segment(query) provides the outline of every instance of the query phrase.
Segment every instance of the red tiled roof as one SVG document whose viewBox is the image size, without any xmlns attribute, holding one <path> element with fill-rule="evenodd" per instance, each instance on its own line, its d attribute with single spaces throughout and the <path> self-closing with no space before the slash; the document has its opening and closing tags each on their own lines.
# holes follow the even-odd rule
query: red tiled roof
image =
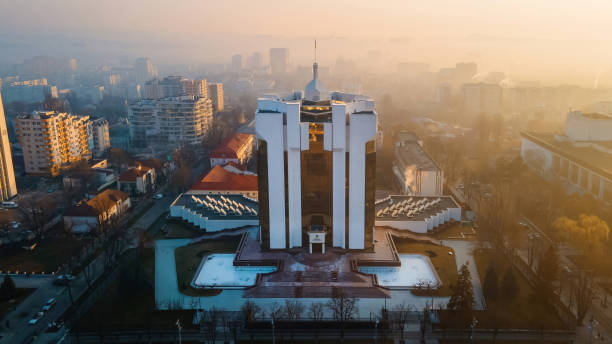
<svg viewBox="0 0 612 344">
<path fill-rule="evenodd" d="M 103 208 L 109 209 L 120 200 L 124 201 L 130 197 L 127 194 L 119 190 L 112 190 L 108 189 L 98 194 L 94 197 L 86 202 L 82 202 L 68 209 L 64 214 L 64 216 L 93 217 L 98 217 L 98 216 Z"/>
<path fill-rule="evenodd" d="M 257 175 L 251 174 L 239 174 L 228 171 L 223 166 L 216 165 L 204 178 L 194 184 L 191 189 L 196 190 L 232 191 L 257 191 L 258 189 Z"/>
<path fill-rule="evenodd" d="M 141 177 L 147 173 L 151 168 L 144 166 L 139 167 L 141 168 L 131 168 L 125 171 L 119 176 L 119 180 L 122 181 L 134 181 L 139 177 Z"/>
<path fill-rule="evenodd" d="M 213 158 L 237 158 L 237 152 L 240 148 L 246 144 L 249 144 L 249 139 L 250 141 L 252 134 L 238 133 L 227 138 L 216 148 L 211 152 L 210 157 Z"/>
<path fill-rule="evenodd" d="M 141 160 L 140 163 L 143 166 L 155 169 L 157 171 L 161 171 L 161 170 L 163 167 L 164 163 L 160 159 L 156 158 L 150 158 L 152 159 Z"/>
</svg>

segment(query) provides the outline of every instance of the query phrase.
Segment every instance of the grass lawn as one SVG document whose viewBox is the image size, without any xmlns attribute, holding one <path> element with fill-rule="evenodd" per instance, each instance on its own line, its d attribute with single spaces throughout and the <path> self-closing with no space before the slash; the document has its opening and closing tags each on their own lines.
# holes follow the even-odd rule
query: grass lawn
<svg viewBox="0 0 612 344">
<path fill-rule="evenodd" d="M 48 237 L 42 240 L 33 241 L 38 243 L 36 248 L 31 251 L 27 251 L 21 247 L 27 245 L 24 243 L 5 245 L 0 250 L 0 271 L 41 272 L 46 272 L 48 273 L 56 271 L 71 255 L 78 253 L 87 242 L 70 236 L 60 236 L 58 237 Z"/>
<path fill-rule="evenodd" d="M 442 285 L 438 290 L 433 293 L 434 296 L 451 296 L 450 285 L 456 283 L 458 275 L 457 266 L 453 249 L 449 247 L 421 242 L 411 239 L 394 237 L 395 244 L 399 253 L 404 254 L 421 254 L 429 257 L 441 280 Z M 412 290 L 411 292 L 416 295 L 423 295 L 432 296 L 432 292 L 430 291 Z M 453 252 L 453 255 L 449 255 L 448 252 Z"/>
<path fill-rule="evenodd" d="M 144 248 L 137 259 L 127 268 L 135 268 L 139 266 L 143 268 L 144 278 L 147 282 L 137 291 L 129 295 L 121 287 L 121 277 L 114 281 L 88 312 L 82 317 L 76 325 L 79 331 L 94 331 L 148 329 L 175 329 L 176 318 L 181 318 L 183 325 L 189 327 L 193 317 L 193 311 L 161 311 L 155 310 L 154 297 L 154 248 Z"/>
<path fill-rule="evenodd" d="M 466 226 L 459 222 L 453 222 L 436 231 L 431 235 L 433 238 L 440 239 L 466 240 L 475 240 L 475 234 L 474 229 L 470 226 Z"/>
<path fill-rule="evenodd" d="M 176 248 L 175 253 L 177 276 L 180 291 L 186 295 L 203 296 L 218 295 L 222 290 L 198 290 L 191 287 L 190 284 L 199 265 L 203 257 L 209 253 L 234 253 L 240 240 L 240 236 L 233 236 L 229 237 L 222 237 L 218 239 L 205 240 L 205 241 Z"/>
<path fill-rule="evenodd" d="M 17 295 L 11 300 L 4 301 L 0 301 L 0 320 L 2 318 L 16 307 L 32 293 L 37 289 L 23 288 L 16 288 Z M 1 278 L 0 281 L 0 282 L 5 278 Z"/>
<path fill-rule="evenodd" d="M 482 320 L 478 318 L 482 325 L 495 326 L 495 322 L 501 328 L 542 329 L 563 329 L 564 325 L 552 307 L 538 300 L 533 294 L 533 290 L 525 278 L 517 271 L 515 271 L 519 288 L 519 293 L 515 300 L 509 302 L 497 301 L 486 299 L 487 307 L 487 315 Z M 493 250 L 475 250 L 474 257 L 482 284 L 485 277 L 487 269 L 495 257 Z M 497 261 L 500 283 L 507 268 L 511 265 L 502 255 Z"/>
</svg>

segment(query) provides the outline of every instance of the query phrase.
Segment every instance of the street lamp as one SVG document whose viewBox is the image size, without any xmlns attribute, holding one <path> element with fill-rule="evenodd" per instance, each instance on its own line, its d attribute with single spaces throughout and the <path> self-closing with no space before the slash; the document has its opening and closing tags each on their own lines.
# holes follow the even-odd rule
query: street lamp
<svg viewBox="0 0 612 344">
<path fill-rule="evenodd" d="M 275 326 L 274 319 L 273 317 L 271 321 L 272 329 L 272 340 L 273 338 L 272 344 L 275 344 Z"/>
<path fill-rule="evenodd" d="M 478 323 L 477 319 L 474 317 L 473 316 L 473 320 L 470 326 L 471 327 L 470 340 L 472 344 L 474 343 L 474 329 Z"/>
</svg>

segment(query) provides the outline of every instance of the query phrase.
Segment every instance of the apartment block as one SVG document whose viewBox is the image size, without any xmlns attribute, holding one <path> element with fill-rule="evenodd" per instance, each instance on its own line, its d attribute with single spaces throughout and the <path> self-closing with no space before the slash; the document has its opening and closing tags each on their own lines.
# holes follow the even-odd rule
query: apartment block
<svg viewBox="0 0 612 344">
<path fill-rule="evenodd" d="M 224 110 L 224 102 L 223 83 L 209 83 L 208 86 L 208 96 L 212 102 L 214 112 L 219 112 Z"/>
<path fill-rule="evenodd" d="M 3 201 L 17 195 L 17 190 L 14 173 L 11 152 L 10 144 L 7 132 L 6 122 L 4 112 L 2 101 L 0 95 L 0 201 Z"/>
<path fill-rule="evenodd" d="M 87 160 L 91 159 L 90 145 L 92 132 L 89 116 L 79 116 L 51 111 L 35 111 L 35 112 L 18 116 L 15 121 L 19 144 L 22 146 L 26 173 L 33 175 L 50 175 L 55 176 L 59 175 L 62 169 L 70 166 L 70 164 L 84 159 Z"/>
</svg>

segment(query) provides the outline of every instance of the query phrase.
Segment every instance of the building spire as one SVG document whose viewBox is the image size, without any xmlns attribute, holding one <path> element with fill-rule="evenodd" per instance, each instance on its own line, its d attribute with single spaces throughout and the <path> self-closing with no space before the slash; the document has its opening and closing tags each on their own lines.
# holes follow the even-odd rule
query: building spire
<svg viewBox="0 0 612 344">
<path fill-rule="evenodd" d="M 314 41 L 314 53 L 315 57 L 313 65 L 313 80 L 316 80 L 318 77 L 318 72 L 317 55 L 317 51 L 316 38 Z"/>
<path fill-rule="evenodd" d="M 315 37 L 314 44 L 314 61 L 316 64 L 317 60 L 317 46 L 316 39 Z"/>
</svg>

